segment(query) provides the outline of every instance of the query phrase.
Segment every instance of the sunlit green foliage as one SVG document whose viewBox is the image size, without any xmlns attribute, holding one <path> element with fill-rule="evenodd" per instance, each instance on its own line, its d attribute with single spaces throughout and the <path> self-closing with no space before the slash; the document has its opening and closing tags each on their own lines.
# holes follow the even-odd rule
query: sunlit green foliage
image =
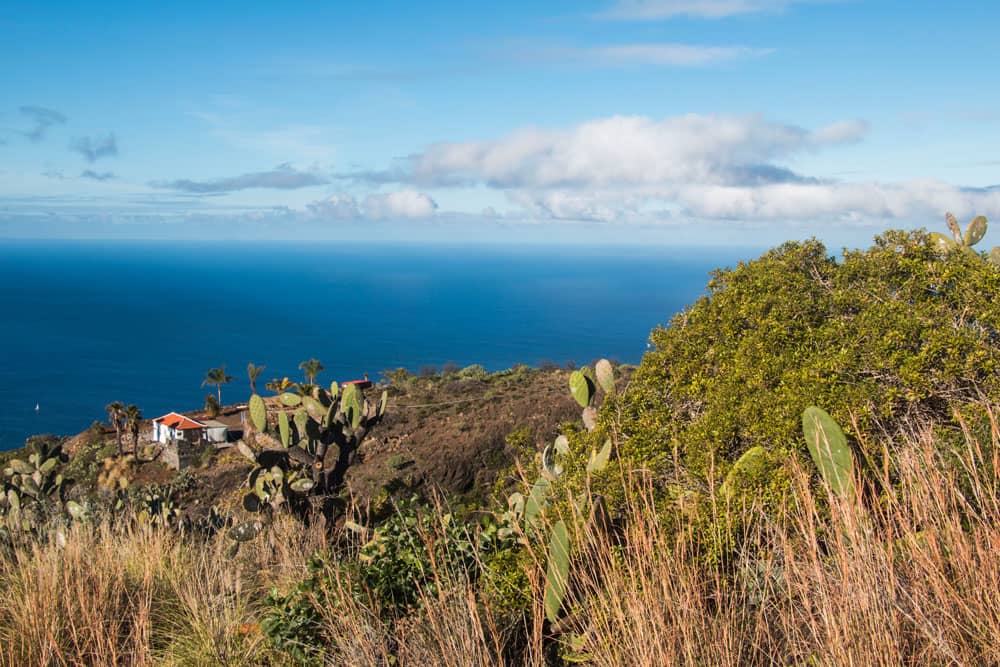
<svg viewBox="0 0 1000 667">
<path fill-rule="evenodd" d="M 786 243 L 753 261 L 713 273 L 707 295 L 651 335 L 652 349 L 645 357 L 624 399 L 616 404 L 621 416 L 622 456 L 655 469 L 671 470 L 674 455 L 685 473 L 720 486 L 735 461 L 756 446 L 767 451 L 740 475 L 742 485 L 751 482 L 765 492 L 775 476 L 760 473 L 794 456 L 805 456 L 800 415 L 808 405 L 821 405 L 854 437 L 853 422 L 864 435 L 877 427 L 895 431 L 906 417 L 926 416 L 944 424 L 952 420 L 952 405 L 1000 394 L 1000 269 L 974 254 L 939 251 L 923 232 L 890 232 L 876 238 L 874 246 L 864 251 L 847 251 L 839 262 L 817 241 Z M 614 416 L 606 409 L 601 422 L 606 425 Z M 862 452 L 876 459 L 881 452 Z"/>
</svg>

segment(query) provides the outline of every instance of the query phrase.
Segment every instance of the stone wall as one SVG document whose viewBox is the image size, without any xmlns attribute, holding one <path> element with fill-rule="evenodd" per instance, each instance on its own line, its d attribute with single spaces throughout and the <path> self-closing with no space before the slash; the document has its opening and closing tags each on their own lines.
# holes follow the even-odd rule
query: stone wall
<svg viewBox="0 0 1000 667">
<path fill-rule="evenodd" d="M 194 461 L 201 446 L 201 443 L 191 443 L 182 440 L 169 442 L 163 446 L 163 450 L 160 456 L 160 460 L 166 465 L 175 470 L 180 470 L 189 466 Z"/>
</svg>

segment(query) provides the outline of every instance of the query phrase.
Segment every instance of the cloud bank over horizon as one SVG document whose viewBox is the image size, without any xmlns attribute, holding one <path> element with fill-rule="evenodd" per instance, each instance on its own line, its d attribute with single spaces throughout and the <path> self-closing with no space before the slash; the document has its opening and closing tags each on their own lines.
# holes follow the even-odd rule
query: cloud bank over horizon
<svg viewBox="0 0 1000 667">
<path fill-rule="evenodd" d="M 23 5 L 11 11 L 19 27 L 0 21 L 0 34 L 16 58 L 5 68 L 6 105 L 0 105 L 0 235 L 30 235 L 43 228 L 74 234 L 89 227 L 110 235 L 149 234 L 157 224 L 165 236 L 202 238 L 196 227 L 210 223 L 240 236 L 252 228 L 275 239 L 341 235 L 378 240 L 395 233 L 418 238 L 423 232 L 513 241 L 551 235 L 573 241 L 584 230 L 603 229 L 601 238 L 632 238 L 639 230 L 666 243 L 689 238 L 702 244 L 805 232 L 865 241 L 876 228 L 938 226 L 944 212 L 1000 218 L 1000 185 L 994 157 L 1000 152 L 1000 90 L 988 85 L 1000 48 L 990 29 L 1000 21 L 1000 4 L 969 0 L 899 7 L 853 0 L 595 0 L 557 5 L 514 0 L 498 8 L 446 0 L 431 7 L 397 2 L 389 15 L 363 4 L 329 3 L 315 7 L 255 5 L 235 16 L 223 6 L 182 1 L 166 10 L 109 8 L 99 17 L 84 6 Z M 105 29 L 132 36 L 144 50 L 93 37 Z"/>
<path fill-rule="evenodd" d="M 862 142 L 872 129 L 864 119 L 846 119 L 813 130 L 767 120 L 759 115 L 737 116 L 687 114 L 658 120 L 637 116 L 616 116 L 592 120 L 564 130 L 522 128 L 496 140 L 435 143 L 384 170 L 341 174 L 346 178 L 375 185 L 402 184 L 428 188 L 468 188 L 481 186 L 500 191 L 527 216 L 565 220 L 644 222 L 683 217 L 784 221 L 807 218 L 852 221 L 877 218 L 900 219 L 954 210 L 961 215 L 978 211 L 1000 215 L 1000 194 L 994 189 L 965 188 L 933 179 L 918 179 L 899 183 L 849 182 L 798 173 L 781 161 Z"/>
</svg>

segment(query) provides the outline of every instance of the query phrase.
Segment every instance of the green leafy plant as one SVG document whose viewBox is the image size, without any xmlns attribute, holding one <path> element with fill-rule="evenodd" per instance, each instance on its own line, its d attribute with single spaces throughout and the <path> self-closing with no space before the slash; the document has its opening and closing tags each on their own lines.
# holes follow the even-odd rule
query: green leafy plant
<svg viewBox="0 0 1000 667">
<path fill-rule="evenodd" d="M 789 488 L 785 461 L 808 454 L 801 432 L 803 411 L 812 404 L 822 404 L 833 418 L 857 423 L 859 454 L 877 466 L 886 453 L 879 448 L 862 450 L 879 432 L 894 432 L 915 415 L 955 427 L 953 408 L 1000 398 L 1000 271 L 968 253 L 940 253 L 929 234 L 893 231 L 877 237 L 870 249 L 846 251 L 839 262 L 817 241 L 787 243 L 750 262 L 713 273 L 706 296 L 651 333 L 652 345 L 608 419 L 617 422 L 616 454 L 631 466 L 646 468 L 660 481 L 664 497 L 706 497 L 717 491 L 733 468 L 754 473 L 737 475 L 748 496 L 770 505 L 780 503 Z M 753 467 L 736 463 L 757 446 Z M 974 226 L 969 241 L 981 235 Z"/>
</svg>

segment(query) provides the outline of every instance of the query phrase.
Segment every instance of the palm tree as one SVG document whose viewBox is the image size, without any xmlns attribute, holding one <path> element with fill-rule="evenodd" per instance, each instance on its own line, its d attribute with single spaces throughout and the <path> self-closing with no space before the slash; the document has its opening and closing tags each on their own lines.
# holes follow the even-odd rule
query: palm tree
<svg viewBox="0 0 1000 667">
<path fill-rule="evenodd" d="M 105 409 L 107 411 L 110 425 L 115 429 L 117 442 L 117 455 L 122 456 L 122 428 L 124 425 L 124 407 L 122 403 L 118 401 L 114 401 L 106 406 Z"/>
<path fill-rule="evenodd" d="M 142 417 L 142 410 L 132 403 L 123 409 L 123 415 L 125 423 L 131 435 L 133 444 L 133 453 L 137 455 L 137 451 L 139 436 L 139 428 Z"/>
<path fill-rule="evenodd" d="M 205 402 L 204 409 L 209 418 L 214 418 L 219 415 L 220 406 L 215 396 L 208 394 L 205 398 Z"/>
<path fill-rule="evenodd" d="M 251 362 L 247 367 L 247 371 L 250 383 L 252 394 L 256 394 L 256 381 L 266 366 L 262 365 L 258 366 Z"/>
<path fill-rule="evenodd" d="M 235 379 L 231 376 L 226 374 L 225 365 L 220 367 L 210 369 L 206 374 L 201 386 L 212 385 L 217 387 L 219 405 L 222 406 L 221 393 L 221 385 L 229 382 Z"/>
<path fill-rule="evenodd" d="M 299 368 L 303 371 L 308 383 L 311 384 L 315 384 L 315 379 L 319 372 L 323 371 L 324 367 L 318 359 L 312 358 L 299 363 Z"/>
</svg>

